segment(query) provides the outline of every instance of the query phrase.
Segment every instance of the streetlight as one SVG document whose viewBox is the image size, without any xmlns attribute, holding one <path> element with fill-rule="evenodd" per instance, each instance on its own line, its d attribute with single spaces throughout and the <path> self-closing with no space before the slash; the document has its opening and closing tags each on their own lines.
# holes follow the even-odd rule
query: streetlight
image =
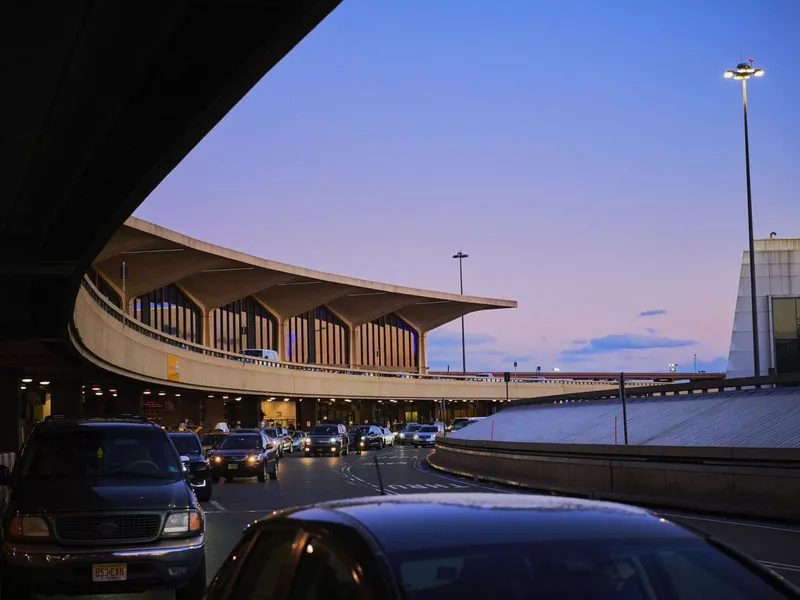
<svg viewBox="0 0 800 600">
<path fill-rule="evenodd" d="M 468 255 L 460 251 L 451 257 L 454 259 L 458 259 L 459 263 L 460 293 L 464 295 L 463 282 L 463 259 L 468 258 Z M 462 373 L 466 375 L 465 341 L 465 319 L 463 314 L 461 320 L 462 346 Z"/>
<path fill-rule="evenodd" d="M 747 86 L 746 82 L 751 76 L 760 77 L 764 75 L 764 70 L 753 68 L 752 64 L 754 59 L 750 58 L 748 63 L 740 63 L 735 69 L 725 71 L 723 78 L 741 80 L 742 86 L 744 125 L 745 158 L 746 174 L 747 200 L 750 263 L 749 268 L 750 278 L 751 310 L 753 334 L 753 354 L 754 376 L 760 376 L 760 360 L 758 330 L 758 322 L 756 288 L 755 259 L 751 188 L 747 102 Z"/>
</svg>

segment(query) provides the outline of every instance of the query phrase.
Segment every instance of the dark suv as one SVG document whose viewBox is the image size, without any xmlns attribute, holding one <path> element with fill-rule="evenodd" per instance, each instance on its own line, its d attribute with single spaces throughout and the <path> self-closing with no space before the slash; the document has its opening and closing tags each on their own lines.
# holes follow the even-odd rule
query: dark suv
<svg viewBox="0 0 800 600">
<path fill-rule="evenodd" d="M 278 451 L 263 433 L 243 433 L 239 431 L 235 431 L 228 435 L 220 447 L 211 454 L 209 458 L 212 469 L 212 478 L 215 484 L 222 478 L 228 481 L 236 478 L 257 476 L 259 482 L 265 482 L 268 476 L 271 480 L 278 480 Z"/>
<path fill-rule="evenodd" d="M 205 455 L 199 437 L 193 432 L 169 432 L 168 435 L 180 456 L 189 474 L 188 480 L 199 501 L 204 502 L 210 501 L 212 494 L 212 477 L 209 462 Z"/>
<path fill-rule="evenodd" d="M 3 600 L 28 599 L 31 594 L 102 594 L 135 593 L 156 589 L 176 589 L 175 600 L 199 600 L 205 594 L 206 580 L 203 513 L 189 485 L 178 453 L 165 432 L 142 416 L 106 416 L 48 417 L 36 426 L 23 445 L 12 472 L 0 466 L 0 485 L 10 488 L 5 502 L 0 509 L 0 587 Z"/>
<path fill-rule="evenodd" d="M 384 445 L 384 435 L 380 428 L 374 425 L 362 425 L 350 429 L 349 434 L 351 447 L 357 448 L 362 450 L 372 448 L 382 449 Z"/>
<path fill-rule="evenodd" d="M 335 456 L 339 456 L 348 454 L 349 448 L 347 429 L 343 424 L 319 424 L 313 427 L 305 441 L 304 452 L 307 455 L 315 455 L 322 454 Z"/>
</svg>

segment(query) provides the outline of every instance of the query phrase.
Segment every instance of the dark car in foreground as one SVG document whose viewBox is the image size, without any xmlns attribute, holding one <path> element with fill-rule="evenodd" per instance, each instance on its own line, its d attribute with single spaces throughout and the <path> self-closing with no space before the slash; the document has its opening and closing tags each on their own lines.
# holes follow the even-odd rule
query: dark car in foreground
<svg viewBox="0 0 800 600">
<path fill-rule="evenodd" d="M 203 513 L 186 480 L 180 458 L 165 431 L 141 416 L 83 416 L 75 417 L 49 417 L 35 426 L 22 448 L 11 473 L 0 467 L 0 486 L 8 486 L 10 492 L 0 511 L 0 597 L 4 600 L 27 600 L 33 594 L 104 594 L 135 593 L 157 589 L 175 589 L 176 600 L 201 600 L 205 591 L 206 578 Z"/>
<path fill-rule="evenodd" d="M 385 443 L 383 431 L 378 426 L 372 425 L 364 425 L 351 428 L 348 433 L 350 447 L 361 450 L 373 448 L 382 449 Z"/>
<path fill-rule="evenodd" d="M 199 438 L 194 432 L 169 432 L 168 436 L 172 442 L 181 458 L 188 473 L 188 482 L 199 500 L 205 502 L 210 501 L 212 494 L 212 478 L 210 466 L 210 462 L 206 457 Z"/>
<path fill-rule="evenodd" d="M 208 600 L 260 597 L 275 600 L 323 598 L 335 600 L 460 600 L 469 599 L 534 600 L 780 600 L 800 598 L 799 591 L 778 576 L 713 539 L 695 533 L 644 510 L 611 503 L 536 495 L 480 494 L 408 494 L 335 501 L 277 512 L 250 525 L 209 587 Z"/>
<path fill-rule="evenodd" d="M 265 482 L 268 476 L 271 480 L 278 480 L 278 450 L 270 442 L 266 435 L 260 432 L 246 433 L 235 431 L 228 435 L 220 447 L 209 456 L 212 473 L 212 479 L 215 484 L 222 478 L 228 480 L 244 477 L 257 477 L 259 482 Z"/>
</svg>

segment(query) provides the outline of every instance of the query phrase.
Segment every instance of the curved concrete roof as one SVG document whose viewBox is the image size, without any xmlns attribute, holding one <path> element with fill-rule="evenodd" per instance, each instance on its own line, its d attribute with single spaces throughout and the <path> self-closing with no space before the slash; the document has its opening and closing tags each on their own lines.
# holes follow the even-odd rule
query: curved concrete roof
<svg viewBox="0 0 800 600">
<path fill-rule="evenodd" d="M 353 327 L 394 312 L 423 332 L 431 330 L 468 313 L 483 310 L 517 307 L 516 301 L 428 291 L 323 272 L 264 259 L 201 241 L 132 216 L 117 232 L 98 256 L 93 266 L 114 286 L 119 287 L 122 261 L 127 262 L 126 293 L 129 298 L 141 295 L 170 283 L 176 283 L 206 311 L 252 295 L 281 319 L 290 318 L 322 305 L 327 306 Z"/>
</svg>

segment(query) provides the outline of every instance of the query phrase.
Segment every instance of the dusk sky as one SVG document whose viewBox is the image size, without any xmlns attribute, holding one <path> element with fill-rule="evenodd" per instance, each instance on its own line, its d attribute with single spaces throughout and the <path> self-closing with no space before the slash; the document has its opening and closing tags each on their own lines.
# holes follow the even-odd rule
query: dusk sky
<svg viewBox="0 0 800 600">
<path fill-rule="evenodd" d="M 767 73 L 748 86 L 755 236 L 800 237 L 798 181 L 800 154 L 800 1 L 769 0 L 759 3 L 730 0 L 563 0 L 556 2 L 465 0 L 344 0 L 343 4 L 272 70 L 153 193 L 135 215 L 197 238 L 270 259 L 341 274 L 442 291 L 458 292 L 457 250 L 466 251 L 464 293 L 517 300 L 520 308 L 467 315 L 467 367 L 469 371 L 521 369 L 664 371 L 670 361 L 689 371 L 696 352 L 700 369 L 725 370 L 742 253 L 747 243 L 741 84 L 721 78 L 723 71 L 750 57 Z M 460 326 L 457 320 L 430 335 L 429 367 L 460 369 Z"/>
</svg>

